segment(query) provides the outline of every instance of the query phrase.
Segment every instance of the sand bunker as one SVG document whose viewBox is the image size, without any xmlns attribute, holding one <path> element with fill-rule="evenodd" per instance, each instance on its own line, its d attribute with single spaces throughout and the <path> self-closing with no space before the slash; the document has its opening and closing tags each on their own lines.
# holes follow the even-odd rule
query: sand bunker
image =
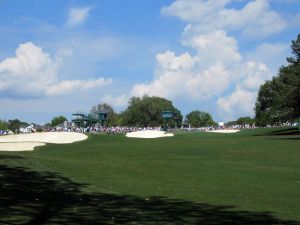
<svg viewBox="0 0 300 225">
<path fill-rule="evenodd" d="M 156 138 L 167 137 L 171 137 L 175 135 L 171 133 L 167 133 L 163 131 L 151 130 L 144 130 L 146 131 L 141 131 L 131 132 L 126 134 L 126 137 L 135 138 Z"/>
<path fill-rule="evenodd" d="M 45 132 L 43 133 L 36 133 L 22 134 L 14 135 L 0 136 L 0 151 L 20 151 L 24 150 L 25 151 L 32 150 L 37 146 L 42 146 L 46 144 L 44 143 L 52 143 L 59 144 L 72 143 L 77 141 L 81 141 L 87 139 L 87 135 L 81 133 L 69 132 Z"/>
<path fill-rule="evenodd" d="M 206 131 L 208 132 L 221 133 L 235 133 L 241 131 L 239 130 L 214 130 L 212 131 Z"/>
<path fill-rule="evenodd" d="M 18 143 L 0 143 L 0 151 L 31 151 L 35 148 L 34 147 L 40 146 L 44 146 L 45 144 L 46 143 L 32 142 L 20 142 Z"/>
</svg>

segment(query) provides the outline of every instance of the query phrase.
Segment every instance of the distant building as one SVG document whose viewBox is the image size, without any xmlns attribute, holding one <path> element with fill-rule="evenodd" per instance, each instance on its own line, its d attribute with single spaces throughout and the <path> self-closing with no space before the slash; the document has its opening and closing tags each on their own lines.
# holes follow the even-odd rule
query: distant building
<svg viewBox="0 0 300 225">
<path fill-rule="evenodd" d="M 217 124 L 219 125 L 219 129 L 224 129 L 225 127 L 225 123 L 222 121 L 221 121 Z"/>
</svg>

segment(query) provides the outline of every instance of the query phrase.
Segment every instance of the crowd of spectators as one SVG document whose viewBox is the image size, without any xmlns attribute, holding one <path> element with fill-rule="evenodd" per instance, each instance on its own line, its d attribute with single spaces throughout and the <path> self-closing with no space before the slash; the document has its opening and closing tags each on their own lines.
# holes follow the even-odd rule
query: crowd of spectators
<svg viewBox="0 0 300 225">
<path fill-rule="evenodd" d="M 12 132 L 8 130 L 0 130 L 0 136 L 5 135 L 11 134 Z"/>
<path fill-rule="evenodd" d="M 43 130 L 45 132 L 53 132 L 60 131 L 71 132 L 90 133 L 97 133 L 114 134 L 118 134 L 131 132 L 145 130 L 161 130 L 161 127 L 147 127 L 143 128 L 137 127 L 124 126 L 104 127 L 100 127 L 97 126 L 93 127 L 70 127 L 58 128 L 52 128 L 50 127 Z"/>
<path fill-rule="evenodd" d="M 253 125 L 249 125 L 245 124 L 246 125 L 234 125 L 223 127 L 214 127 L 212 126 L 208 127 L 192 128 L 190 127 L 172 128 L 165 129 L 164 127 L 143 127 L 145 128 L 138 127 L 126 126 L 104 127 L 84 127 L 86 128 L 80 127 L 69 127 L 59 128 L 48 127 L 38 131 L 33 129 L 29 131 L 32 132 L 54 132 L 58 131 L 75 132 L 85 133 L 108 134 L 119 134 L 145 130 L 166 130 L 170 132 L 182 131 L 189 132 L 193 132 L 210 131 L 222 129 L 232 130 L 253 129 L 257 127 Z M 0 130 L 0 136 L 3 135 L 13 134 L 14 133 L 8 130 Z M 281 124 L 276 126 L 296 126 L 299 124 L 293 123 L 294 124 L 288 123 L 284 123 L 286 124 Z M 27 132 L 23 132 L 19 131 L 22 133 L 26 133 Z M 266 127 L 270 127 L 272 126 L 268 126 Z"/>
</svg>

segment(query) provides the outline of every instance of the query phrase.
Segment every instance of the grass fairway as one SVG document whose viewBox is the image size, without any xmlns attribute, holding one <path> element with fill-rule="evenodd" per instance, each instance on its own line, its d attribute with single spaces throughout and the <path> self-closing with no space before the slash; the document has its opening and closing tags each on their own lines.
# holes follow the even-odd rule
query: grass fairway
<svg viewBox="0 0 300 225">
<path fill-rule="evenodd" d="M 276 133 L 276 129 L 260 129 L 253 131 L 245 131 L 234 134 L 196 133 L 178 133 L 173 138 L 149 139 L 129 139 L 122 135 L 113 136 L 107 135 L 90 135 L 86 141 L 65 145 L 49 144 L 31 152 L 0 152 L 0 224 L 215 224 L 257 224 L 285 224 L 296 225 L 300 224 L 300 142 L 299 135 L 282 135 L 264 135 L 272 131 Z"/>
</svg>

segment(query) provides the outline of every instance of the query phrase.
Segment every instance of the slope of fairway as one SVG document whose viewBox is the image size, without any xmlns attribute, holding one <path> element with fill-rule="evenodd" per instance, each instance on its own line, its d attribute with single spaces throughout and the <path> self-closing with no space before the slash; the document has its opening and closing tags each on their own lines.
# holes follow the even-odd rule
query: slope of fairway
<svg viewBox="0 0 300 225">
<path fill-rule="evenodd" d="M 129 221 L 138 224 L 146 224 L 147 219 L 156 218 L 160 219 L 158 224 L 175 224 L 175 214 L 185 225 L 187 220 L 194 224 L 200 221 L 206 224 L 300 224 L 300 144 L 299 136 L 265 136 L 267 132 L 276 130 L 269 130 L 242 131 L 236 134 L 196 133 L 178 133 L 173 138 L 157 139 L 130 139 L 122 135 L 90 135 L 88 140 L 67 145 L 48 144 L 32 152 L 0 152 L 0 161 L 2 182 L 11 187 L 18 186 L 18 179 L 5 179 L 5 172 L 12 170 L 22 170 L 26 177 L 24 170 L 35 171 L 28 175 L 28 180 L 41 177 L 52 182 L 59 176 L 76 183 L 77 187 L 69 187 L 60 192 L 72 193 L 71 190 L 82 193 L 82 197 L 77 199 L 86 199 L 85 205 L 101 212 L 108 217 L 116 217 L 121 215 Z M 71 211 L 78 207 L 85 212 L 84 206 L 73 200 L 67 204 Z M 0 191 L 0 199 L 7 199 L 10 192 L 3 187 Z M 155 198 L 155 210 L 146 205 Z M 45 185 L 33 183 L 42 190 L 49 191 Z M 30 188 L 31 184 L 26 182 L 21 185 L 23 189 Z M 108 204 L 97 209 L 98 200 Z M 129 213 L 138 210 L 130 219 L 125 212 Z M 53 213 L 63 221 L 63 215 Z M 299 222 L 290 223 L 285 220 L 295 220 Z M 117 215 L 111 216 L 109 209 Z M 213 219 L 203 220 L 208 216 Z M 95 200 L 90 200 L 91 194 Z M 108 205 L 113 206 L 107 210 Z M 162 196 L 154 198 L 150 196 Z M 135 220 L 140 217 L 140 221 Z"/>
</svg>

